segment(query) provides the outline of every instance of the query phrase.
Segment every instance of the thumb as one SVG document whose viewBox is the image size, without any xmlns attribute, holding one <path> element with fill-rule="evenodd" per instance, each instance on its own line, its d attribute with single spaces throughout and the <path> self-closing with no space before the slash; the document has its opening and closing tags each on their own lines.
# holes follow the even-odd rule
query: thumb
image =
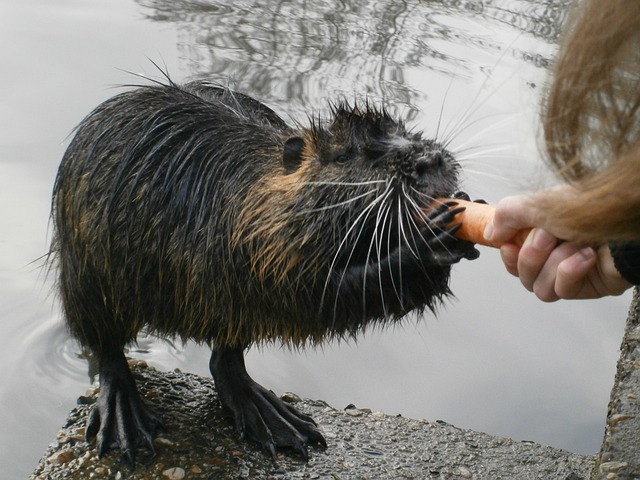
<svg viewBox="0 0 640 480">
<path fill-rule="evenodd" d="M 484 233 L 486 239 L 500 243 L 505 243 L 512 239 L 519 231 L 524 229 L 543 226 L 543 219 L 532 198 L 527 196 L 510 196 L 504 198 L 497 203 L 493 220 L 487 226 Z"/>
</svg>

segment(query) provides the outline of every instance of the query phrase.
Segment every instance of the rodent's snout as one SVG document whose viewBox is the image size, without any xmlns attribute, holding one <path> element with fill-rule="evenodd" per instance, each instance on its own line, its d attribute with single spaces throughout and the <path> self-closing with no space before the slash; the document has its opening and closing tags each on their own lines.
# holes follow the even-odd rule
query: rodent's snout
<svg viewBox="0 0 640 480">
<path fill-rule="evenodd" d="M 421 156 L 414 160 L 411 170 L 410 175 L 413 179 L 419 182 L 427 180 L 429 175 L 441 168 L 445 165 L 445 156 L 442 151 L 438 150 L 427 153 L 429 154 Z"/>
</svg>

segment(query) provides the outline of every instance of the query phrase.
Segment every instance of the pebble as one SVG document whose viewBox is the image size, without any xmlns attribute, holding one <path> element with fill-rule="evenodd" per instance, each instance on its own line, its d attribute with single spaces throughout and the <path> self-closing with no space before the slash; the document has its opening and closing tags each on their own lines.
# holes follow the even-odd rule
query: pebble
<svg viewBox="0 0 640 480">
<path fill-rule="evenodd" d="M 85 427 L 81 427 L 74 430 L 69 437 L 71 440 L 78 441 L 84 441 L 86 436 L 86 431 Z"/>
<path fill-rule="evenodd" d="M 89 397 L 93 397 L 97 395 L 99 393 L 100 389 L 98 386 L 92 386 L 88 388 L 87 388 L 85 392 L 85 396 Z"/>
<path fill-rule="evenodd" d="M 55 465 L 60 465 L 72 461 L 76 456 L 72 449 L 66 449 L 49 456 L 49 462 Z"/>
<path fill-rule="evenodd" d="M 164 470 L 162 473 L 163 476 L 170 480 L 181 480 L 185 478 L 186 474 L 185 470 L 179 467 L 174 467 Z"/>
<path fill-rule="evenodd" d="M 618 462 L 612 461 L 614 462 L 610 462 L 602 463 L 599 468 L 602 473 L 612 472 L 616 472 L 625 468 L 629 465 L 625 462 Z"/>
<path fill-rule="evenodd" d="M 622 414 L 614 414 L 609 417 L 609 418 L 608 422 L 610 426 L 614 426 L 621 421 L 629 419 L 634 417 L 628 415 Z"/>
<path fill-rule="evenodd" d="M 170 447 L 175 446 L 174 442 L 164 437 L 157 437 L 154 439 L 154 443 L 158 445 L 161 445 Z"/>
<path fill-rule="evenodd" d="M 291 392 L 285 392 L 280 398 L 284 401 L 288 403 L 298 403 L 302 401 L 301 397 Z"/>
<path fill-rule="evenodd" d="M 459 476 L 463 478 L 472 478 L 472 472 L 468 469 L 464 467 L 460 467 L 458 470 L 458 476 Z"/>
</svg>

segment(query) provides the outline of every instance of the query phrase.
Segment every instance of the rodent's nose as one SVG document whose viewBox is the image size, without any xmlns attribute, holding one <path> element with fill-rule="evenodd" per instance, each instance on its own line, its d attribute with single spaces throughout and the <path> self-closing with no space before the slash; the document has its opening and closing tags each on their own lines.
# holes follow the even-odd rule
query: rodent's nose
<svg viewBox="0 0 640 480">
<path fill-rule="evenodd" d="M 444 164 L 444 155 L 439 151 L 435 151 L 430 153 L 415 160 L 414 169 L 414 175 L 417 180 L 422 180 L 432 171 L 441 168 Z"/>
</svg>

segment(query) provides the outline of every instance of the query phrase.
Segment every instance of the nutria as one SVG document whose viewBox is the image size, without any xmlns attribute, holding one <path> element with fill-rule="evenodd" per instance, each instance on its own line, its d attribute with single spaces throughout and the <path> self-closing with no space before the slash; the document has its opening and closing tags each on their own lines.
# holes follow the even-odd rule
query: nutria
<svg viewBox="0 0 640 480">
<path fill-rule="evenodd" d="M 332 104 L 330 121 L 310 120 L 310 127 L 288 126 L 274 111 L 249 96 L 203 81 L 180 86 L 170 80 L 129 90 L 102 103 L 80 123 L 60 165 L 53 193 L 54 253 L 59 271 L 59 289 L 69 331 L 98 358 L 101 390 L 87 425 L 87 439 L 96 436 L 99 455 L 115 445 L 133 462 L 137 446 L 153 447 L 153 436 L 162 423 L 141 400 L 122 350 L 143 328 L 164 337 L 178 337 L 212 345 L 210 367 L 222 404 L 232 412 L 239 432 L 275 454 L 277 448 L 290 447 L 307 458 L 307 444 L 327 444 L 312 419 L 300 413 L 252 380 L 244 368 L 243 351 L 254 342 L 276 342 L 295 346 L 352 336 L 373 323 L 393 323 L 409 312 L 435 308 L 449 292 L 450 266 L 463 258 L 476 258 L 475 245 L 455 238 L 449 224 L 456 212 L 447 203 L 423 212 L 435 197 L 455 195 L 459 166 L 445 147 L 414 132 L 368 102 L 353 106 L 344 101 Z"/>
</svg>

